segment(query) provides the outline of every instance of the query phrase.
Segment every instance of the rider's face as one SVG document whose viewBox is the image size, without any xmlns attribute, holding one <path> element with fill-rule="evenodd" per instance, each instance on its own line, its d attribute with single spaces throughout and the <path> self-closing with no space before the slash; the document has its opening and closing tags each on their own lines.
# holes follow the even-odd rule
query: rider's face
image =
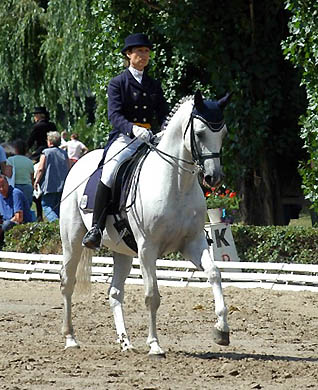
<svg viewBox="0 0 318 390">
<path fill-rule="evenodd" d="M 127 51 L 127 55 L 130 61 L 130 65 L 136 69 L 141 71 L 148 65 L 150 56 L 150 49 L 147 47 L 133 47 L 132 49 Z"/>
</svg>

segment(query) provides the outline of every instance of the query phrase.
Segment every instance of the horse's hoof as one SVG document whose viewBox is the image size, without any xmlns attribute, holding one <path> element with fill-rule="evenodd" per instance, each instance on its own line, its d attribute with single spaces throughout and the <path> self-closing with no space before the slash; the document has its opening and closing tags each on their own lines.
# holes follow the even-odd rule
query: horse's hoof
<svg viewBox="0 0 318 390">
<path fill-rule="evenodd" d="M 65 351 L 68 350 L 74 349 L 78 349 L 81 347 L 77 344 L 73 344 L 75 345 L 65 345 L 64 349 Z"/>
<path fill-rule="evenodd" d="M 80 348 L 80 346 L 74 337 L 68 336 L 66 336 L 66 340 L 64 350 L 78 348 Z"/>
<path fill-rule="evenodd" d="M 221 331 L 216 328 L 213 328 L 213 339 L 216 344 L 224 346 L 228 346 L 230 343 L 229 332 L 227 332 Z"/>
<path fill-rule="evenodd" d="M 131 345 L 127 347 L 122 349 L 122 352 L 127 353 L 135 353 L 137 354 L 138 352 L 136 348 L 133 346 Z"/>
<path fill-rule="evenodd" d="M 150 359 L 158 360 L 166 358 L 166 354 L 164 353 L 157 354 L 151 353 L 148 354 L 148 355 Z"/>
</svg>

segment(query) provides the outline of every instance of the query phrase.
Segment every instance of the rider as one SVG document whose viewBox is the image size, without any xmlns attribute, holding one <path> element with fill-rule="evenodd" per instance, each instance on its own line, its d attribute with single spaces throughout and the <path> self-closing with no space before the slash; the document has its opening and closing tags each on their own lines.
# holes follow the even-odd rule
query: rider
<svg viewBox="0 0 318 390">
<path fill-rule="evenodd" d="M 160 82 L 151 78 L 147 73 L 146 68 L 149 62 L 152 45 L 147 36 L 141 33 L 136 33 L 126 37 L 124 47 L 121 52 L 125 57 L 128 69 L 111 80 L 108 86 L 108 117 L 113 127 L 111 131 L 105 148 L 107 152 L 107 162 L 103 168 L 101 179 L 98 185 L 95 200 L 92 227 L 83 238 L 83 245 L 89 248 L 94 249 L 99 247 L 106 221 L 107 209 L 111 196 L 111 188 L 116 170 L 119 163 L 132 155 L 143 142 L 148 142 L 153 134 L 158 132 L 168 113 L 168 106 L 164 97 Z M 153 126 L 155 117 L 159 126 L 156 130 Z"/>
</svg>

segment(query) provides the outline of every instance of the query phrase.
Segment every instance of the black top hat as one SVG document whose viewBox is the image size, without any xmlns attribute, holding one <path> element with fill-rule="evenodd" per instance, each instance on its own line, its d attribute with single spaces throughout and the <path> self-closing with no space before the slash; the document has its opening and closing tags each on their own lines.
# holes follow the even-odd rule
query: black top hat
<svg viewBox="0 0 318 390">
<path fill-rule="evenodd" d="M 45 106 L 38 106 L 40 107 L 35 107 L 33 112 L 31 113 L 34 114 L 43 114 L 47 115 L 48 113 L 48 111 L 47 111 Z"/>
<path fill-rule="evenodd" d="M 148 47 L 151 49 L 152 49 L 152 43 L 151 43 L 146 35 L 142 33 L 135 33 L 137 34 L 132 34 L 126 37 L 125 39 L 125 43 L 124 48 L 120 51 L 123 53 L 129 48 L 141 46 Z"/>
</svg>

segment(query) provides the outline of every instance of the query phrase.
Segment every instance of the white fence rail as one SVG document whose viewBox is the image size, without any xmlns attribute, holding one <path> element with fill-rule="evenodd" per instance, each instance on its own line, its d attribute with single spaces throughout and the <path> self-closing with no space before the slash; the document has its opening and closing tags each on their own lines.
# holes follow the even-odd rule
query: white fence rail
<svg viewBox="0 0 318 390">
<path fill-rule="evenodd" d="M 304 264 L 270 263 L 230 262 L 217 261 L 216 263 L 221 272 L 223 287 L 234 286 L 244 288 L 252 288 L 259 287 L 278 290 L 291 290 L 295 291 L 306 290 L 318 292 L 318 265 Z M 0 278 L 12 280 L 31 280 L 60 281 L 59 273 L 62 263 L 62 255 L 50 255 L 29 254 L 13 252 L 0 252 Z M 198 270 L 191 262 L 183 260 L 167 260 L 157 259 L 157 277 L 160 285 L 183 287 L 189 286 L 202 287 L 208 286 L 204 272 Z M 109 257 L 92 257 L 92 282 L 110 282 L 112 275 L 112 268 L 113 260 Z M 127 282 L 133 284 L 143 284 L 138 258 L 133 261 L 133 266 Z"/>
</svg>

